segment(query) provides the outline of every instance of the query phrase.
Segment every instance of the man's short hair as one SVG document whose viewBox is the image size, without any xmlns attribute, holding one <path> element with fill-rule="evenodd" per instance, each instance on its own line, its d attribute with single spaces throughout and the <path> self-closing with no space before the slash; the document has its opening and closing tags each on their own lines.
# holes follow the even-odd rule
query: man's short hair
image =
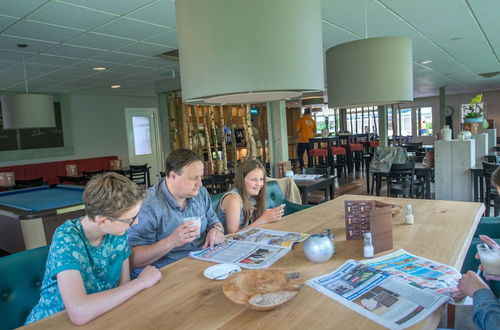
<svg viewBox="0 0 500 330">
<path fill-rule="evenodd" d="M 305 114 L 310 115 L 311 113 L 311 109 L 308 107 L 304 109 L 304 115 L 307 115 Z"/>
<path fill-rule="evenodd" d="M 169 172 L 173 171 L 178 174 L 182 174 L 182 168 L 196 161 L 202 161 L 203 163 L 203 158 L 199 155 L 189 149 L 178 149 L 171 152 L 167 158 L 165 162 L 165 172 L 167 177 L 169 177 Z"/>
<path fill-rule="evenodd" d="M 143 200 L 145 195 L 145 186 L 139 185 L 120 174 L 113 172 L 94 175 L 91 180 L 87 183 L 83 196 L 86 213 L 89 218 L 93 219 L 97 216 L 119 217 L 119 216 L 133 207 L 139 202 Z"/>
</svg>

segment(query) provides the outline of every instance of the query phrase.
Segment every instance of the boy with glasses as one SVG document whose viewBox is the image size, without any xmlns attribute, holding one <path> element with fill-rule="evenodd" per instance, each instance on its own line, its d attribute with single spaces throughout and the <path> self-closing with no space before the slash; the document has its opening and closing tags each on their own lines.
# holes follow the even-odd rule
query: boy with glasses
<svg viewBox="0 0 500 330">
<path fill-rule="evenodd" d="M 71 321 L 79 325 L 84 324 L 119 305 L 139 292 L 156 284 L 162 278 L 159 270 L 151 266 L 145 268 L 136 279 L 130 280 L 129 256 L 130 252 L 127 236 L 127 229 L 137 222 L 138 215 L 144 195 L 144 188 L 129 180 L 123 176 L 112 172 L 93 177 L 87 184 L 83 197 L 86 213 L 84 217 L 67 221 L 57 228 L 54 234 L 48 256 L 40 299 L 29 315 L 26 324 L 31 323 L 65 309 Z"/>
</svg>

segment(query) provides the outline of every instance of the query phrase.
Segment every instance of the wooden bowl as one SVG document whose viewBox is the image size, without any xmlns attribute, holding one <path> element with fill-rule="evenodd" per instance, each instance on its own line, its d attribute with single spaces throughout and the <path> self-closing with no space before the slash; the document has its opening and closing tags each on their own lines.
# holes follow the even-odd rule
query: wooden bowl
<svg viewBox="0 0 500 330">
<path fill-rule="evenodd" d="M 235 273 L 230 276 L 224 281 L 223 288 L 224 295 L 237 304 L 241 304 L 251 309 L 260 311 L 271 310 L 279 307 L 292 299 L 304 285 L 304 281 L 299 272 L 289 272 L 278 269 L 262 269 L 258 270 L 247 270 L 243 272 Z"/>
</svg>

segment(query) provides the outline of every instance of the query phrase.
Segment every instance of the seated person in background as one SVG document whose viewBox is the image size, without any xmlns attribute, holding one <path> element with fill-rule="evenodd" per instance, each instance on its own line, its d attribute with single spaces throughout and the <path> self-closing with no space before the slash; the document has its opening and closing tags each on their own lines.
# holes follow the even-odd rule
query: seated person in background
<svg viewBox="0 0 500 330">
<path fill-rule="evenodd" d="M 261 163 L 257 160 L 246 160 L 239 165 L 236 173 L 234 186 L 227 192 L 221 198 L 216 210 L 218 216 L 228 233 L 234 233 L 245 227 L 252 227 L 277 221 L 284 215 L 284 204 L 275 208 L 265 210 L 266 189 L 265 174 L 265 169 Z"/>
<path fill-rule="evenodd" d="M 129 227 L 137 222 L 137 217 L 144 195 L 144 189 L 120 174 L 113 173 L 94 176 L 86 186 L 83 196 L 86 214 L 83 218 L 68 220 L 58 227 L 54 234 L 48 256 L 40 299 L 28 317 L 26 323 L 31 323 L 63 310 L 66 308 L 69 318 L 73 323 L 81 325 L 103 314 L 124 302 L 139 292 L 156 284 L 162 278 L 159 270 L 153 267 L 146 267 L 135 280 L 130 280 L 129 256 L 130 252 L 126 232 Z"/>
<path fill-rule="evenodd" d="M 138 225 L 129 229 L 129 242 L 132 247 L 131 260 L 131 265 L 134 270 L 152 264 L 160 268 L 178 260 L 187 257 L 191 251 L 213 246 L 222 242 L 225 238 L 223 227 L 213 209 L 210 197 L 207 191 L 202 185 L 201 181 L 204 171 L 204 164 L 202 158 L 191 150 L 185 149 L 179 149 L 170 153 L 166 160 L 165 167 L 166 177 L 148 190 L 146 198 L 142 205 L 139 215 L 141 220 Z M 185 221 L 183 220 L 194 217 L 200 219 L 199 226 L 191 220 Z"/>
<path fill-rule="evenodd" d="M 463 294 L 473 298 L 473 304 L 474 308 L 473 317 L 473 322 L 478 328 L 487 330 L 492 329 L 500 329 L 500 302 L 498 302 L 497 298 L 486 283 L 481 278 L 478 274 L 472 271 L 468 271 L 459 281 L 458 287 L 462 292 Z M 500 249 L 500 247 L 497 243 L 487 236 L 481 235 L 480 238 L 492 248 Z"/>
</svg>

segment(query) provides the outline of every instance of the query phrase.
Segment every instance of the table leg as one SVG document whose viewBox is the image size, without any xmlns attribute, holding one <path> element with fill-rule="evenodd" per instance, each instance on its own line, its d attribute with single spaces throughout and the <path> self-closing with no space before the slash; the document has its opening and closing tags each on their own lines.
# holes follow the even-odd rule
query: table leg
<svg viewBox="0 0 500 330">
<path fill-rule="evenodd" d="M 426 171 L 425 178 L 425 182 L 426 188 L 425 195 L 426 199 L 431 199 L 431 176 L 429 172 L 430 171 Z"/>
<path fill-rule="evenodd" d="M 485 187 L 484 181 L 485 181 L 482 176 L 478 175 L 477 174 L 479 183 L 479 189 L 480 193 L 479 196 L 479 200 L 480 202 L 484 202 L 485 191 Z"/>
<path fill-rule="evenodd" d="M 367 194 L 370 194 L 370 188 L 369 171 L 369 163 L 370 163 L 368 158 L 365 158 L 365 168 L 366 178 Z"/>
<path fill-rule="evenodd" d="M 376 175 L 375 173 L 372 175 L 375 175 L 376 187 L 375 186 L 376 190 L 376 196 L 380 196 L 381 184 L 381 174 L 377 173 Z"/>
<path fill-rule="evenodd" d="M 473 195 L 473 200 L 474 202 L 478 202 L 479 201 L 478 190 L 478 176 L 476 172 L 474 170 L 472 173 Z"/>
</svg>

